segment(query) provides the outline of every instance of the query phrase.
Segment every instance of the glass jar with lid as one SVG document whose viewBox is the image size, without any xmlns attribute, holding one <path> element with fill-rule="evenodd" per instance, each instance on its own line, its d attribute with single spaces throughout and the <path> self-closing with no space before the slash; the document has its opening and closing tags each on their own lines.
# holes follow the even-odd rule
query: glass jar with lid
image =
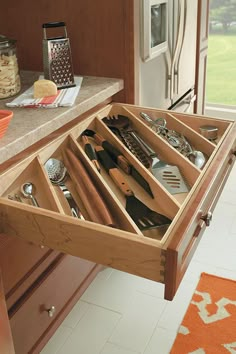
<svg viewBox="0 0 236 354">
<path fill-rule="evenodd" d="M 0 34 L 0 99 L 10 97 L 15 95 L 19 92 L 21 87 L 20 80 L 19 69 L 17 59 L 17 54 L 16 41 L 8 38 Z"/>
</svg>

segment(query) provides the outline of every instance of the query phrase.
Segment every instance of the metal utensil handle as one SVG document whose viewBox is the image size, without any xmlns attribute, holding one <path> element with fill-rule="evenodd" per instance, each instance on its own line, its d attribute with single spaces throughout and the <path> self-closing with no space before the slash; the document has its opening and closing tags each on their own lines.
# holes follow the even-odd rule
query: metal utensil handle
<svg viewBox="0 0 236 354">
<path fill-rule="evenodd" d="M 36 199 L 33 195 L 29 195 L 29 196 L 31 200 L 33 205 L 37 207 L 39 207 L 39 205 Z"/>
<path fill-rule="evenodd" d="M 148 156 L 136 141 L 130 134 L 130 131 L 120 130 L 119 129 L 119 133 L 123 143 L 124 143 L 135 157 L 147 168 L 151 167 L 150 166 L 149 156 Z"/>
<path fill-rule="evenodd" d="M 42 25 L 44 38 L 46 41 L 48 38 L 46 32 L 47 27 L 48 28 L 63 27 L 64 27 L 65 38 L 67 38 L 67 32 L 65 22 L 52 22 L 48 23 L 45 23 Z"/>
<path fill-rule="evenodd" d="M 130 132 L 130 134 L 135 140 L 139 145 L 143 151 L 144 151 L 146 155 L 150 157 L 155 156 L 156 156 L 156 154 L 154 150 L 146 143 L 142 140 L 142 138 L 138 136 L 135 132 L 131 131 L 133 132 Z"/>
<path fill-rule="evenodd" d="M 151 119 L 149 115 L 147 113 L 141 112 L 140 111 L 140 116 L 149 123 L 153 124 L 154 123 L 153 119 Z"/>
<path fill-rule="evenodd" d="M 70 207 L 71 211 L 71 212 L 74 217 L 81 218 L 79 209 L 78 209 L 77 205 L 70 192 L 64 184 L 59 184 L 59 186 L 63 193 Z"/>
</svg>

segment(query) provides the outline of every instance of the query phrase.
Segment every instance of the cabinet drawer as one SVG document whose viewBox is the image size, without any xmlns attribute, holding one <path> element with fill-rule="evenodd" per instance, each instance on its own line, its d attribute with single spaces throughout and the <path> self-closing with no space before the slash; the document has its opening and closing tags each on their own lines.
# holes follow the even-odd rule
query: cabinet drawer
<svg viewBox="0 0 236 354">
<path fill-rule="evenodd" d="M 4 288 L 6 297 L 8 304 L 9 298 L 12 294 L 21 284 L 26 278 L 30 278 L 33 272 L 47 257 L 52 251 L 45 247 L 43 248 L 37 246 L 30 242 L 27 242 L 18 238 L 6 236 L 0 235 L 0 267 L 2 271 L 3 275 Z M 30 286 L 30 283 L 28 282 L 27 286 Z"/>
<path fill-rule="evenodd" d="M 2 173 L 0 195 L 0 213 L 2 232 L 29 240 L 39 245 L 43 244 L 53 249 L 121 270 L 165 284 L 165 298 L 171 300 L 175 293 L 200 239 L 206 225 L 210 223 L 209 216 L 212 212 L 235 159 L 236 141 L 236 125 L 234 121 L 204 117 L 129 105 L 113 104 L 85 118 L 63 134 L 41 147 L 27 158 Z M 62 160 L 68 169 L 69 175 L 66 183 L 81 211 L 85 220 L 72 217 L 64 196 L 58 187 L 51 184 L 45 170 L 45 162 L 51 157 Z M 119 179 L 110 177 L 117 177 L 117 168 L 113 175 L 101 166 L 101 174 L 85 152 L 83 136 L 86 130 L 88 141 L 98 150 L 108 142 L 120 152 L 123 158 L 119 160 L 118 168 L 122 175 Z M 171 192 L 163 181 L 166 176 L 162 175 L 162 180 L 151 170 L 151 162 L 164 161 L 170 166 L 175 165 L 184 180 L 187 190 L 175 194 L 173 182 Z M 9 193 L 18 193 L 22 183 L 30 180 L 37 186 L 36 195 L 40 208 L 33 207 L 26 201 L 22 203 L 6 199 Z M 150 209 L 164 217 L 158 218 L 159 226 L 150 221 L 147 229 L 142 217 L 141 222 L 136 220 L 136 214 L 145 208 L 134 209 L 141 203 L 136 201 L 132 204 L 133 198 L 124 197 L 124 193 L 130 193 L 130 188 L 138 199 Z M 130 137 L 140 144 L 140 137 L 156 156 L 152 159 L 150 153 L 146 164 Z M 218 129 L 217 138 L 211 142 L 199 133 L 202 126 L 214 126 Z M 92 189 L 101 198 L 112 221 L 105 223 L 104 214 L 91 194 Z M 82 164 L 92 183 L 92 187 L 80 177 L 86 175 L 77 169 L 77 159 Z M 116 186 L 121 177 L 122 186 L 126 180 L 130 187 L 123 193 Z M 76 159 L 73 164 L 68 159 L 68 151 L 72 152 Z M 119 126 L 123 116 L 130 126 Z M 140 117 L 141 111 L 149 116 L 149 122 Z M 204 159 L 205 163 L 201 167 L 197 158 Z M 124 173 L 124 160 L 130 169 Z M 146 157 L 148 152 L 142 147 Z M 109 123 L 104 117 L 110 117 Z"/>
<path fill-rule="evenodd" d="M 28 353 L 32 347 L 43 334 L 56 320 L 65 305 L 69 301 L 87 276 L 94 267 L 93 263 L 71 256 L 63 256 L 62 260 L 52 268 L 48 274 L 38 283 L 36 287 L 25 300 L 25 301 L 15 313 L 10 320 L 13 337 L 16 353 L 23 354 Z M 27 334 L 30 328 L 30 336 Z"/>
</svg>

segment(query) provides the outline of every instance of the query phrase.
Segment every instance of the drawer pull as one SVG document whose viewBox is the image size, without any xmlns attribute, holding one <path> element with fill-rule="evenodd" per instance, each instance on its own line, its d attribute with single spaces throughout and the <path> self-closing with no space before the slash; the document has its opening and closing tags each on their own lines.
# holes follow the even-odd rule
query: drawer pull
<svg viewBox="0 0 236 354">
<path fill-rule="evenodd" d="M 201 217 L 201 219 L 205 222 L 206 226 L 210 226 L 210 223 L 212 219 L 212 214 L 209 210 L 206 214 Z"/>
<path fill-rule="evenodd" d="M 51 308 L 45 311 L 49 312 L 48 313 L 48 315 L 51 319 L 54 315 L 56 310 L 55 306 L 51 306 Z"/>
</svg>

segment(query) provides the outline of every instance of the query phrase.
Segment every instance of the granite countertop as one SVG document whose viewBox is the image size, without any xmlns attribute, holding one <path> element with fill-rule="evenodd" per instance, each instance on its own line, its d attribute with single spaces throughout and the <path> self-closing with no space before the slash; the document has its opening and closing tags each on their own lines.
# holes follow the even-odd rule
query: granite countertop
<svg viewBox="0 0 236 354">
<path fill-rule="evenodd" d="M 13 116 L 6 133 L 0 140 L 0 164 L 4 162 L 56 130 L 105 100 L 123 89 L 123 80 L 121 79 L 97 77 L 92 77 L 84 76 L 79 94 L 74 105 L 71 107 L 49 108 L 51 109 L 41 108 L 7 108 L 6 103 L 14 99 L 13 97 L 6 99 L 0 100 L 0 109 L 3 110 L 9 109 L 13 111 Z M 26 71 L 21 74 L 22 78 L 22 87 L 20 94 L 33 84 L 38 78 L 40 73 Z"/>
</svg>

